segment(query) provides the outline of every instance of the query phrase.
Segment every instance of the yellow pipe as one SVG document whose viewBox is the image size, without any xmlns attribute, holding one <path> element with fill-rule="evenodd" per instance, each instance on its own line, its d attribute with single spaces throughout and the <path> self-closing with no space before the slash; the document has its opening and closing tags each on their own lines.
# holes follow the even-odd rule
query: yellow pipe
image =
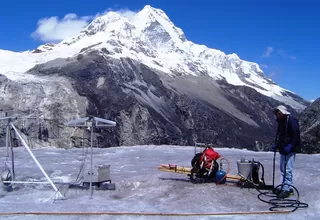
<svg viewBox="0 0 320 220">
<path fill-rule="evenodd" d="M 187 167 L 174 165 L 166 164 L 161 164 L 158 168 L 159 171 L 171 172 L 175 173 L 184 174 L 191 174 L 191 168 Z M 227 174 L 227 181 L 228 179 L 233 180 L 241 180 L 243 179 L 239 176 L 238 176 Z"/>
</svg>

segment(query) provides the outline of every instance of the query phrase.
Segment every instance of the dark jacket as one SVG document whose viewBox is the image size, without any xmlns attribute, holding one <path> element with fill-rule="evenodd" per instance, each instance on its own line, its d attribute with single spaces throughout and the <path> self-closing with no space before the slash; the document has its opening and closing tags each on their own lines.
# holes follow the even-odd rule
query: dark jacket
<svg viewBox="0 0 320 220">
<path fill-rule="evenodd" d="M 277 119 L 278 125 L 277 133 L 276 142 L 278 146 L 280 154 L 283 154 L 300 152 L 300 130 L 298 120 L 288 115 L 284 115 L 286 116 L 282 119 Z M 290 143 L 293 147 L 288 146 Z"/>
</svg>

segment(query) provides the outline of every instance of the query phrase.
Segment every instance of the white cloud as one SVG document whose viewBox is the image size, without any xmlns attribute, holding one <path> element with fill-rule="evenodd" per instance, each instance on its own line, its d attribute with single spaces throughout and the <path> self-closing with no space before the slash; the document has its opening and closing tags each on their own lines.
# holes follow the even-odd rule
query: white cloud
<svg viewBox="0 0 320 220">
<path fill-rule="evenodd" d="M 272 46 L 268 46 L 265 50 L 263 54 L 261 55 L 264 57 L 270 57 L 270 56 L 273 52 L 274 50 Z"/>
<path fill-rule="evenodd" d="M 37 39 L 43 41 L 49 42 L 56 41 L 60 41 L 74 36 L 80 32 L 84 27 L 88 25 L 89 21 L 94 17 L 90 16 L 78 17 L 76 14 L 72 13 L 64 15 L 64 18 L 60 19 L 56 16 L 51 17 L 47 18 L 43 18 L 38 21 L 37 28 L 31 35 L 34 39 Z"/>
<path fill-rule="evenodd" d="M 110 8 L 102 13 L 98 13 L 94 16 L 85 16 L 79 17 L 73 13 L 66 14 L 61 20 L 57 16 L 53 16 L 48 18 L 43 18 L 38 21 L 37 28 L 31 35 L 32 38 L 42 41 L 47 42 L 56 42 L 64 40 L 70 38 L 74 37 L 76 35 L 86 27 L 92 19 L 99 17 L 106 14 L 111 11 L 117 13 L 122 16 L 130 20 L 138 13 L 127 9 L 114 9 Z"/>
<path fill-rule="evenodd" d="M 292 60 L 296 60 L 297 58 L 294 56 L 288 55 L 284 50 L 280 49 L 278 50 L 278 54 L 284 58 L 287 58 Z"/>
<path fill-rule="evenodd" d="M 268 46 L 265 50 L 262 55 L 262 57 L 266 58 L 270 57 L 273 53 L 277 53 L 274 55 L 277 55 L 284 58 L 294 60 L 298 59 L 296 57 L 296 56 L 289 55 L 282 49 L 277 49 L 271 46 Z"/>
<path fill-rule="evenodd" d="M 114 9 L 110 8 L 106 10 L 104 14 L 105 14 L 111 11 L 116 13 L 122 16 L 122 17 L 126 17 L 129 21 L 130 20 L 137 14 L 137 12 L 127 9 Z"/>
</svg>

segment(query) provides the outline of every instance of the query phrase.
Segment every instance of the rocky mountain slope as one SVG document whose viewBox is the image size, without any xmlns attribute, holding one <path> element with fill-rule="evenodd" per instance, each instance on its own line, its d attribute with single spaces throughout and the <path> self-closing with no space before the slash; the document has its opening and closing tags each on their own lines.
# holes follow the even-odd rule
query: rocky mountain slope
<svg viewBox="0 0 320 220">
<path fill-rule="evenodd" d="M 253 89 L 245 86 L 233 86 L 224 81 L 217 81 L 207 76 L 179 76 L 173 77 L 128 58 L 117 59 L 105 57 L 100 51 L 95 51 L 73 58 L 52 60 L 48 63 L 37 65 L 26 73 L 34 75 L 39 81 L 38 86 L 34 86 L 34 79 L 28 83 L 24 80 L 20 89 L 12 90 L 11 80 L 7 80 L 2 85 L 7 94 L 20 93 L 22 97 L 17 96 L 16 102 L 8 96 L 4 97 L 3 102 L 12 109 L 19 110 L 20 114 L 43 114 L 47 121 L 42 122 L 49 130 L 49 142 L 70 143 L 71 129 L 63 128 L 63 123 L 67 122 L 72 116 L 91 115 L 114 120 L 118 123 L 116 128 L 97 132 L 97 139 L 101 147 L 120 145 L 155 144 L 166 144 L 191 145 L 195 142 L 208 142 L 223 146 L 261 150 L 268 147 L 267 143 L 273 140 L 274 117 L 271 111 L 272 107 L 280 103 L 269 97 L 264 96 Z M 35 136 L 39 136 L 38 126 L 26 123 L 27 130 Z M 52 79 L 47 83 L 44 79 Z M 20 102 L 23 98 L 26 102 Z"/>
<path fill-rule="evenodd" d="M 300 114 L 299 118 L 301 129 L 302 147 L 302 151 L 306 153 L 313 153 L 320 152 L 320 98 L 318 98 Z"/>
</svg>

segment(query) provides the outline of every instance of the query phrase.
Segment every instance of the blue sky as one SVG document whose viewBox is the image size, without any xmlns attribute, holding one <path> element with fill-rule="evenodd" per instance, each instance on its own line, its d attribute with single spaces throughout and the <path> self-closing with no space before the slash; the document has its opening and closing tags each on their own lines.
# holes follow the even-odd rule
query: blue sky
<svg viewBox="0 0 320 220">
<path fill-rule="evenodd" d="M 138 11 L 148 4 L 153 7 L 163 9 L 175 25 L 183 30 L 188 40 L 229 53 L 235 53 L 242 59 L 258 63 L 264 71 L 266 75 L 272 79 L 281 86 L 294 92 L 307 100 L 311 100 L 320 97 L 320 66 L 318 62 L 320 58 L 320 15 L 318 11 L 320 4 L 317 0 L 292 1 L 284 0 L 280 1 L 270 0 L 196 0 L 151 0 L 147 1 L 139 0 L 92 0 L 88 1 L 78 0 L 57 0 L 53 1 L 33 0 L 17 0 L 13 1 L 2 1 L 0 9 L 0 26 L 1 30 L 0 39 L 0 49 L 19 51 L 33 49 L 48 41 L 58 40 L 67 34 L 63 28 L 59 29 L 59 33 L 44 35 L 39 34 L 40 20 L 44 21 L 59 22 L 67 15 L 78 22 L 73 24 L 75 28 L 86 25 L 92 17 L 110 10 L 124 10 Z M 48 30 L 44 28 L 42 32 Z"/>
</svg>

